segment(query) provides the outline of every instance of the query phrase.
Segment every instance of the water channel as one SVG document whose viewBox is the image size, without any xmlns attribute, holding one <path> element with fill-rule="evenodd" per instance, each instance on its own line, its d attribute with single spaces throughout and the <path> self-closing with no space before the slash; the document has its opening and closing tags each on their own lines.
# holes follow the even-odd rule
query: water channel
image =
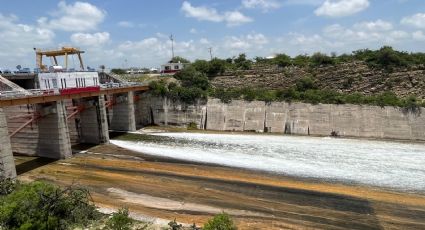
<svg viewBox="0 0 425 230">
<path fill-rule="evenodd" d="M 425 193 L 425 145 L 418 143 L 406 143 L 379 141 L 332 138 L 284 136 L 276 135 L 238 134 L 167 133 L 154 133 L 152 134 L 140 134 L 140 140 L 111 140 L 112 143 L 121 147 L 151 155 L 190 161 L 256 170 L 290 176 L 335 182 L 390 188 L 395 190 Z"/>
</svg>

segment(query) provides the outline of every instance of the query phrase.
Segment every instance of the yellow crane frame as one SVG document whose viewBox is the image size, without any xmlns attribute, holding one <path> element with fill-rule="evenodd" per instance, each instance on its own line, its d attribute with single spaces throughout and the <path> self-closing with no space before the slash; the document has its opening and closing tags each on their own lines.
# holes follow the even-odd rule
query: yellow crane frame
<svg viewBox="0 0 425 230">
<path fill-rule="evenodd" d="M 85 52 L 78 49 L 79 48 L 69 47 L 63 47 L 59 50 L 48 50 L 42 51 L 44 50 L 33 48 L 36 52 L 36 66 L 42 71 L 46 71 L 48 70 L 46 66 L 47 65 L 43 65 L 43 56 L 53 58 L 54 62 L 54 63 L 57 67 L 58 64 L 57 57 L 60 56 L 65 56 L 65 69 L 68 69 L 68 55 L 77 55 L 80 63 L 80 66 L 81 70 L 84 70 L 83 60 L 82 59 L 81 54 Z"/>
</svg>

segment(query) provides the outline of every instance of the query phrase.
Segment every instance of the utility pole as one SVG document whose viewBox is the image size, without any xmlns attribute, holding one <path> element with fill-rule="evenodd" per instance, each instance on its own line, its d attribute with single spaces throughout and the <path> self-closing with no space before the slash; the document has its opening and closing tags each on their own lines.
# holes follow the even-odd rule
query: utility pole
<svg viewBox="0 0 425 230">
<path fill-rule="evenodd" d="M 172 33 L 169 38 L 170 38 L 171 42 L 172 54 L 172 59 L 171 60 L 175 59 L 174 58 L 174 43 L 173 45 L 174 41 L 174 38 Z"/>
<path fill-rule="evenodd" d="M 212 52 L 212 47 L 210 47 L 208 48 L 210 55 L 210 59 L 212 60 L 213 59 Z"/>
</svg>

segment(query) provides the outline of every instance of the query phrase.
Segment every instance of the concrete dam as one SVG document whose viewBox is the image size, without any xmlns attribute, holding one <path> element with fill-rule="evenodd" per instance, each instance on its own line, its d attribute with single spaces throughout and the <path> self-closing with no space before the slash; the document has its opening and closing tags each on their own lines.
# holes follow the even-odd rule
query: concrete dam
<svg viewBox="0 0 425 230">
<path fill-rule="evenodd" d="M 80 143 L 96 144 L 109 143 L 109 130 L 124 131 L 134 131 L 139 128 L 149 125 L 165 125 L 186 127 L 195 124 L 199 129 L 225 131 L 245 131 L 307 135 L 330 136 L 333 131 L 340 136 L 366 138 L 391 139 L 417 141 L 425 141 L 425 116 L 422 109 L 414 111 L 408 111 L 401 108 L 371 106 L 292 103 L 280 102 L 268 103 L 257 101 L 252 102 L 236 100 L 226 104 L 217 99 L 211 99 L 190 105 L 151 95 L 146 87 L 119 88 L 101 92 L 97 95 L 77 95 L 73 97 L 44 97 L 32 99 L 9 100 L 1 100 L 0 117 L 0 147 L 2 176 L 11 177 L 16 177 L 16 172 L 12 153 L 34 156 L 39 156 L 57 159 L 72 157 L 72 145 Z"/>
<path fill-rule="evenodd" d="M 56 159 L 64 159 L 72 156 L 72 145 L 80 143 L 91 144 L 98 144 L 109 143 L 109 130 L 126 131 L 135 131 L 141 124 L 136 123 L 134 105 L 138 103 L 143 92 L 148 90 L 148 86 L 133 86 L 107 89 L 96 92 L 87 92 L 68 95 L 50 95 L 30 96 L 0 100 L 0 176 L 12 178 L 16 177 L 16 170 L 12 153 Z"/>
<path fill-rule="evenodd" d="M 166 98 L 155 97 L 148 94 L 143 94 L 140 104 L 141 108 L 136 109 L 138 123 L 145 125 L 151 124 L 162 125 L 187 126 L 192 123 L 201 129 L 224 131 L 245 131 L 279 133 L 302 135 L 330 136 L 332 132 L 340 136 L 364 138 L 391 139 L 425 141 L 425 116 L 423 107 L 414 111 L 396 107 L 384 106 L 386 107 L 359 105 L 344 105 L 293 103 L 279 102 L 267 103 L 260 101 L 247 101 L 235 100 L 227 104 L 217 99 L 211 99 L 191 105 L 172 101 Z"/>
</svg>

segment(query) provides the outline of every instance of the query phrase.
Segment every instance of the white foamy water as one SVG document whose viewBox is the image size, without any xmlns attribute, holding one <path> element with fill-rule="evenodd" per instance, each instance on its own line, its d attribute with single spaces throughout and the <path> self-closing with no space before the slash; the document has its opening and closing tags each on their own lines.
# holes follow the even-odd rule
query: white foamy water
<svg viewBox="0 0 425 230">
<path fill-rule="evenodd" d="M 361 140 L 286 136 L 253 135 L 212 134 L 178 133 L 160 133 L 151 135 L 170 137 L 169 141 L 150 141 L 138 142 L 111 140 L 112 143 L 124 148 L 153 155 L 191 161 L 216 164 L 235 167 L 258 170 L 294 176 L 321 179 L 346 183 L 354 183 L 391 188 L 399 190 L 425 192 L 425 145 L 404 143 Z"/>
</svg>

